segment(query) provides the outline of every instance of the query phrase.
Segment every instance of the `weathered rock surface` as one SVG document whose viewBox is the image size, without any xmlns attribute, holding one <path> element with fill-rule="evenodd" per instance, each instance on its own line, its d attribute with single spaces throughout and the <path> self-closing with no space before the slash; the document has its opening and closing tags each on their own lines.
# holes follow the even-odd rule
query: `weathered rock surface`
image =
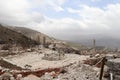
<svg viewBox="0 0 120 80">
<path fill-rule="evenodd" d="M 64 68 L 65 72 L 66 73 L 61 73 L 61 74 L 56 77 L 58 78 L 51 78 L 49 75 L 46 79 L 46 76 L 42 76 L 41 79 L 42 80 L 99 80 L 98 77 L 98 72 L 92 69 L 94 68 L 87 65 L 76 63 L 72 65 L 71 66 L 67 66 Z"/>
<path fill-rule="evenodd" d="M 113 80 L 120 80 L 120 58 L 116 58 L 118 59 L 114 59 L 108 60 L 107 65 L 109 68 L 109 73 L 113 74 L 112 78 L 113 76 Z"/>
</svg>

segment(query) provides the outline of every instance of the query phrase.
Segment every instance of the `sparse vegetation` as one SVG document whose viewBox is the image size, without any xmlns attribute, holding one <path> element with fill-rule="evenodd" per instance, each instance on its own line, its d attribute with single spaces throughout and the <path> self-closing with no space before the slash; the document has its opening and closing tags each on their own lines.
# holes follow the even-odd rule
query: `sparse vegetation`
<svg viewBox="0 0 120 80">
<path fill-rule="evenodd" d="M 9 29 L 4 26 L 0 25 L 0 43 L 5 44 L 14 44 L 21 45 L 23 48 L 33 46 L 37 44 L 38 44 L 38 42 L 31 39 L 27 37 L 22 34 Z M 5 48 L 7 48 L 6 45 Z"/>
<path fill-rule="evenodd" d="M 20 33 L 26 36 L 26 37 L 30 37 L 29 38 L 38 42 L 41 44 L 45 43 L 43 42 L 44 36 L 46 38 L 46 42 L 50 42 L 50 43 L 54 41 L 55 40 L 57 40 L 53 38 L 46 35 L 42 33 L 28 28 L 22 27 L 18 27 L 6 26 L 8 28 L 12 30 Z"/>
<path fill-rule="evenodd" d="M 4 50 L 9 50 L 11 46 L 9 44 L 5 44 L 4 47 L 3 45 L 1 49 Z"/>
</svg>

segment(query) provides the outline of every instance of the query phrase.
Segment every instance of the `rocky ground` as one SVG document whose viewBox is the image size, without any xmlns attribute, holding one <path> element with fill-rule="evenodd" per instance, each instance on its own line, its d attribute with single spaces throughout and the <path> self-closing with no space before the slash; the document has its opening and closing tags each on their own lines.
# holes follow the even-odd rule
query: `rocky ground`
<svg viewBox="0 0 120 80">
<path fill-rule="evenodd" d="M 29 69 L 32 71 L 41 69 L 41 70 L 52 68 L 58 68 L 61 70 L 57 73 L 53 71 L 48 73 L 47 71 L 41 76 L 36 76 L 35 74 L 31 74 L 27 76 L 23 77 L 22 76 L 20 80 L 99 80 L 99 76 L 100 68 L 98 68 L 94 66 L 90 66 L 86 64 L 85 65 L 83 61 L 90 57 L 90 56 L 81 55 L 73 54 L 65 54 L 65 59 L 55 61 L 51 61 L 42 59 L 44 56 L 44 54 L 49 53 L 54 53 L 53 51 L 48 49 L 43 49 L 45 50 L 41 50 L 38 52 L 26 52 L 23 54 L 19 54 L 17 55 L 4 57 L 4 59 L 11 63 L 12 63 L 23 68 L 24 67 L 26 66 L 24 65 L 30 65 Z M 32 79 L 35 78 L 37 79 Z M 105 80 L 104 78 L 103 80 Z"/>
<path fill-rule="evenodd" d="M 49 75 L 52 73 L 48 73 L 41 77 L 40 80 L 99 80 L 99 71 L 98 70 L 100 69 L 94 70 L 96 68 L 83 64 L 79 63 L 75 63 L 75 64 L 68 66 L 64 67 L 64 69 L 65 71 L 56 77 L 54 78 Z M 104 78 L 103 80 L 105 80 Z"/>
<path fill-rule="evenodd" d="M 73 54 L 65 54 L 65 59 L 56 61 L 51 61 L 42 59 L 45 53 L 53 53 L 53 51 L 51 50 L 44 50 L 45 52 L 40 53 L 42 54 L 35 52 L 30 52 L 19 55 L 11 56 L 6 57 L 6 59 L 12 63 L 13 63 L 19 66 L 24 67 L 26 65 L 31 65 L 30 69 L 33 69 L 31 70 L 36 69 L 40 69 L 53 68 L 57 68 L 69 65 L 69 64 L 74 63 L 76 62 L 85 60 L 88 56 Z"/>
</svg>

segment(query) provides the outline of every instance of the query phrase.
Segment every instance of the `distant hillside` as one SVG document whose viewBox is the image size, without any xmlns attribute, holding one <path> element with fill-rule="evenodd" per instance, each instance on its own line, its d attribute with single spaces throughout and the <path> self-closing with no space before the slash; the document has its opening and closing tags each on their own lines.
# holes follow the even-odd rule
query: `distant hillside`
<svg viewBox="0 0 120 80">
<path fill-rule="evenodd" d="M 118 36 L 118 38 L 107 36 L 101 35 L 100 37 L 98 36 L 94 38 L 95 40 L 96 38 L 96 46 L 104 46 L 110 48 L 119 48 L 120 50 L 120 40 Z M 78 42 L 76 43 L 80 44 L 91 47 L 93 46 L 93 37 L 91 40 L 91 38 L 87 39 L 83 37 L 82 36 L 82 40 L 81 38 L 74 39 L 76 40 L 70 40 L 73 42 Z"/>
<path fill-rule="evenodd" d="M 15 27 L 7 26 L 8 28 L 18 32 L 34 40 L 38 42 L 43 43 L 43 39 L 45 38 L 47 42 L 52 42 L 56 40 L 56 39 L 53 38 L 46 35 L 42 33 L 28 28 L 22 27 Z"/>
<path fill-rule="evenodd" d="M 8 44 L 10 43 L 13 44 L 15 43 L 20 45 L 24 47 L 28 47 L 28 46 L 37 44 L 37 42 L 33 40 L 32 40 L 29 38 L 20 33 L 14 31 L 10 29 L 6 28 L 6 26 L 0 25 L 0 43 L 1 43 L 5 44 L 3 43 Z"/>
<path fill-rule="evenodd" d="M 88 48 L 86 46 L 82 45 L 81 44 L 76 42 L 66 41 L 66 42 L 69 46 L 73 46 L 71 47 L 81 50 L 79 49 Z"/>
<path fill-rule="evenodd" d="M 58 45 L 64 47 L 65 48 L 69 48 L 67 47 L 71 48 L 70 47 L 74 49 L 80 49 L 84 47 L 80 45 L 79 44 L 67 41 L 58 40 L 52 37 L 50 37 L 40 32 L 27 28 L 23 27 L 18 27 L 8 26 L 6 27 L 12 30 L 16 31 L 26 36 L 27 37 L 28 37 L 38 42 L 43 43 L 43 39 L 45 36 L 46 42 L 54 43 L 55 42 L 65 42 L 65 44 L 64 45 L 60 44 Z"/>
<path fill-rule="evenodd" d="M 34 40 L 38 41 L 39 40 L 41 42 L 43 42 L 43 37 L 46 37 L 47 42 L 51 42 L 58 41 L 66 42 L 66 46 L 70 46 L 74 48 L 80 49 L 84 47 L 80 45 L 80 44 L 68 41 L 66 41 L 58 40 L 52 37 L 50 37 L 42 33 L 28 28 L 20 27 L 8 27 L 11 29 L 21 33 L 28 37 L 33 39 Z M 39 39 L 38 40 L 38 38 L 39 38 Z M 64 44 L 64 46 L 65 46 L 65 45 Z"/>
</svg>

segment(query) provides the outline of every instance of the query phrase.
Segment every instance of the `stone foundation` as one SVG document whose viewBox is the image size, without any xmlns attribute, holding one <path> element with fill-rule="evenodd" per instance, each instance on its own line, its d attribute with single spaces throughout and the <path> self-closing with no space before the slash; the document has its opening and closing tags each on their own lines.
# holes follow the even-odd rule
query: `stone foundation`
<svg viewBox="0 0 120 80">
<path fill-rule="evenodd" d="M 113 80 L 120 80 L 120 58 L 116 58 L 118 59 L 114 59 L 108 60 L 107 65 L 109 68 L 109 73 L 113 74 Z M 111 78 L 107 79 L 110 80 L 110 79 Z"/>
<path fill-rule="evenodd" d="M 56 53 L 54 52 L 49 54 L 44 54 L 44 57 L 42 59 L 46 60 L 53 61 L 63 60 L 65 58 L 65 54 L 61 53 L 57 53 L 56 51 Z"/>
</svg>

